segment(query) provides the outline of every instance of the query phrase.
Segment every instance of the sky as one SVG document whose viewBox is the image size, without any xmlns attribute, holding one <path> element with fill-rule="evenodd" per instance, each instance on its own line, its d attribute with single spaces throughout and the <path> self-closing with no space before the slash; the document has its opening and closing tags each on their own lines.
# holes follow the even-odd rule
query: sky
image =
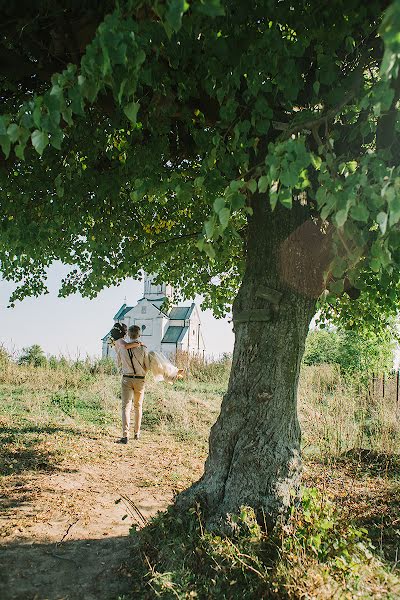
<svg viewBox="0 0 400 600">
<path fill-rule="evenodd" d="M 48 278 L 49 293 L 38 298 L 29 298 L 17 303 L 14 308 L 7 308 L 9 297 L 16 285 L 0 279 L 0 343 L 12 352 L 18 353 L 24 347 L 39 344 L 47 355 L 64 355 L 70 359 L 101 356 L 101 339 L 109 330 L 113 322 L 113 317 L 124 302 L 133 306 L 143 295 L 143 282 L 127 279 L 118 286 L 114 286 L 104 290 L 92 301 L 77 294 L 64 298 L 58 298 L 57 294 L 62 277 L 67 273 L 68 269 L 60 263 L 56 263 L 49 269 Z M 233 352 L 234 337 L 229 319 L 215 319 L 210 310 L 200 312 L 207 354 L 217 357 L 224 352 Z M 190 305 L 189 299 L 181 304 Z M 197 303 L 202 299 L 196 298 Z"/>
</svg>

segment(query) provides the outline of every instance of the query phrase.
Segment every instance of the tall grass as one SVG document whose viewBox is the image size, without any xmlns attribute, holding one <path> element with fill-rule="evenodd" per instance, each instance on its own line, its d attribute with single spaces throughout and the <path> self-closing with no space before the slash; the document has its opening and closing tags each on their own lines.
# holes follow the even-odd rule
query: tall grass
<svg viewBox="0 0 400 600">
<path fill-rule="evenodd" d="M 303 431 L 305 452 L 324 456 L 337 456 L 353 448 L 362 448 L 381 453 L 400 453 L 400 417 L 396 403 L 396 382 L 394 377 L 386 379 L 385 397 L 382 397 L 382 390 L 377 386 L 366 386 L 355 376 L 346 379 L 341 376 L 340 369 L 335 365 L 321 365 L 317 366 L 303 366 L 299 387 L 299 412 Z"/>
<path fill-rule="evenodd" d="M 367 388 L 357 376 L 343 378 L 339 366 L 326 364 L 315 366 L 302 366 L 299 388 L 299 414 L 303 432 L 303 447 L 305 453 L 324 457 L 340 455 L 353 448 L 363 448 L 382 453 L 400 453 L 400 419 L 399 408 L 396 404 L 396 382 L 394 376 L 385 381 L 385 395 L 383 399 L 381 382 Z M 181 439 L 206 438 L 208 430 L 217 416 L 222 396 L 227 387 L 231 364 L 231 356 L 225 355 L 216 360 L 204 360 L 181 352 L 176 358 L 178 365 L 186 370 L 186 379 L 171 387 L 148 380 L 143 425 L 152 430 L 169 431 Z M 49 360 L 45 366 L 20 365 L 4 348 L 0 348 L 0 383 L 4 386 L 22 386 L 24 390 L 50 398 L 55 394 L 68 398 L 68 394 L 91 396 L 103 413 L 115 414 L 119 396 L 119 376 L 113 362 L 109 359 L 70 361 L 65 359 Z"/>
</svg>

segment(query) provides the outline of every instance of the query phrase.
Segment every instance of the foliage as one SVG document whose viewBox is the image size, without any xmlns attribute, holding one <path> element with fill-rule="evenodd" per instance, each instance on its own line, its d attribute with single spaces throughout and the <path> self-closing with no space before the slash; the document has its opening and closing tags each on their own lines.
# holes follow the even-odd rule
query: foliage
<svg viewBox="0 0 400 600">
<path fill-rule="evenodd" d="M 39 344 L 35 344 L 31 346 L 23 349 L 18 361 L 21 365 L 25 364 L 34 366 L 35 367 L 41 367 L 47 364 L 47 359 L 42 349 Z"/>
<path fill-rule="evenodd" d="M 340 334 L 335 331 L 321 330 L 311 330 L 307 336 L 305 350 L 303 358 L 303 363 L 307 365 L 331 364 L 335 364 L 339 363 L 339 356 Z"/>
<path fill-rule="evenodd" d="M 339 519 L 333 504 L 314 489 L 304 489 L 301 506 L 293 510 L 289 520 L 268 534 L 257 522 L 253 510 L 243 506 L 239 515 L 230 516 L 231 536 L 225 537 L 204 530 L 200 508 L 193 508 L 183 517 L 172 510 L 158 516 L 142 531 L 133 530 L 136 546 L 132 561 L 133 596 L 140 593 L 143 598 L 159 597 L 185 599 L 195 597 L 201 600 L 210 598 L 251 599 L 256 597 L 281 598 L 332 598 L 339 587 L 343 597 L 375 598 L 382 594 L 394 599 L 399 588 L 399 581 L 388 573 L 372 553 L 373 548 L 364 531 Z M 147 594 L 143 591 L 143 577 L 149 586 Z"/>
<path fill-rule="evenodd" d="M 310 220 L 319 215 L 333 258 L 325 276 L 327 316 L 376 329 L 398 310 L 400 238 L 398 234 L 400 174 L 398 142 L 399 50 L 397 37 L 400 3 L 395 0 L 384 13 L 386 3 L 376 0 L 361 5 L 355 0 L 330 4 L 261 0 L 253 4 L 220 0 L 195 0 L 191 2 L 126 0 L 100 3 L 92 1 L 65 9 L 61 22 L 56 8 L 40 2 L 35 18 L 16 4 L 7 8 L 1 52 L 19 63 L 2 74 L 2 115 L 0 119 L 0 142 L 5 158 L 0 176 L 1 202 L 0 264 L 4 277 L 22 282 L 11 301 L 45 291 L 45 269 L 55 258 L 74 266 L 59 290 L 62 296 L 77 290 L 89 296 L 127 276 L 138 276 L 142 267 L 179 286 L 188 297 L 199 291 L 218 315 L 228 309 L 244 272 L 247 222 L 258 199 L 290 209 L 303 205 Z M 51 56 L 51 67 L 67 65 L 60 73 L 48 74 L 41 67 Z M 75 41 L 70 36 L 64 22 L 74 23 Z M 362 291 L 354 300 L 354 287 Z M 41 45 L 34 41 L 40 31 Z"/>
<path fill-rule="evenodd" d="M 327 363 L 340 365 L 341 371 L 348 374 L 355 374 L 359 377 L 369 376 L 373 373 L 388 373 L 393 367 L 393 359 L 396 340 L 395 340 L 391 328 L 377 333 L 370 333 L 366 336 L 354 331 L 315 330 L 310 332 L 307 338 L 305 353 L 303 359 L 305 365 L 315 365 Z"/>
</svg>

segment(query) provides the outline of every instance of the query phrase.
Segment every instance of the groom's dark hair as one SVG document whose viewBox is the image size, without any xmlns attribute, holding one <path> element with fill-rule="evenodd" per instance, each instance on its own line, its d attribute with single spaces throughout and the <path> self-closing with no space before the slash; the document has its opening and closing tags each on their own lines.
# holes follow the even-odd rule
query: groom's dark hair
<svg viewBox="0 0 400 600">
<path fill-rule="evenodd" d="M 129 334 L 132 339 L 136 339 L 139 337 L 140 337 L 141 332 L 141 328 L 140 327 L 136 325 L 133 325 L 129 327 Z"/>
</svg>

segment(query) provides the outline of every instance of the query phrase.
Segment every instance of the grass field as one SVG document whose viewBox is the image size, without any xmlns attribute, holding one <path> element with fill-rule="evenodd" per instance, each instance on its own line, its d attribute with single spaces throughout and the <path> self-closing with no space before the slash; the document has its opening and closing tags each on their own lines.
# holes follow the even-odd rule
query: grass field
<svg viewBox="0 0 400 600">
<path fill-rule="evenodd" d="M 114 443 L 119 434 L 119 378 L 107 364 L 78 363 L 42 367 L 18 366 L 4 355 L 0 359 L 0 448 L 2 545 L 6 583 L 1 597 L 7 599 L 37 598 L 86 597 L 74 590 L 62 552 L 78 560 L 82 539 L 91 543 L 105 533 L 115 537 L 114 546 L 103 549 L 107 557 L 112 553 L 116 562 L 107 575 L 95 572 L 102 582 L 94 597 L 109 600 L 140 598 L 400 598 L 398 562 L 400 541 L 400 421 L 396 412 L 394 392 L 389 383 L 385 398 L 365 392 L 355 381 L 343 381 L 335 366 L 304 367 L 300 387 L 300 416 L 303 428 L 304 484 L 308 489 L 289 523 L 268 537 L 258 526 L 249 508 L 236 517 L 237 538 L 228 541 L 203 531 L 201 514 L 196 509 L 180 518 L 170 510 L 148 521 L 157 510 L 166 508 L 174 495 L 200 476 L 207 449 L 208 431 L 217 416 L 229 373 L 228 361 L 206 366 L 193 364 L 188 380 L 172 386 L 148 382 L 143 422 L 143 437 L 138 445 L 123 449 Z M 35 567 L 30 577 L 20 583 L 12 576 L 12 566 L 17 558 Z M 46 560 L 54 560 L 62 571 L 57 583 L 38 575 Z M 81 591 L 94 577 L 89 562 L 75 581 Z M 26 555 L 26 543 L 37 542 L 36 555 Z M 128 538 L 131 559 L 125 558 Z M 132 536 L 125 538 L 130 525 Z"/>
</svg>

